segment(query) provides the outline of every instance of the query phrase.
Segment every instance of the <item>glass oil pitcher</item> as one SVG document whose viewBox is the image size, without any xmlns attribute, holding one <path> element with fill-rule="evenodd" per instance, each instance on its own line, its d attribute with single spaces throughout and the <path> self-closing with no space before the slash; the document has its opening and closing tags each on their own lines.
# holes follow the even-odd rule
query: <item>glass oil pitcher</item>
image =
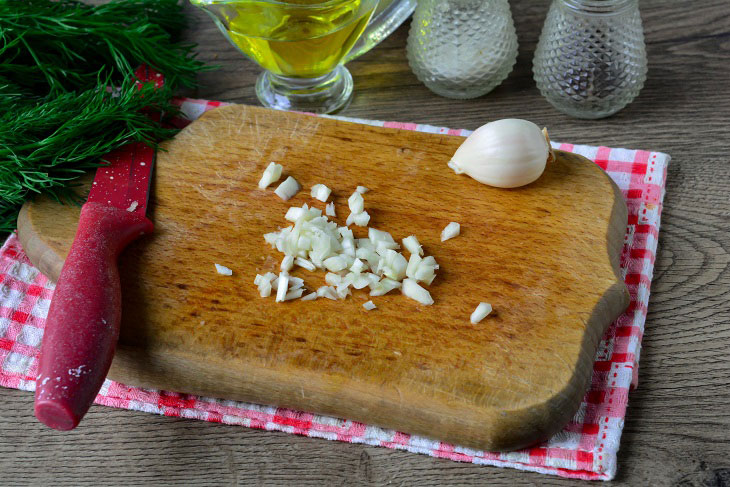
<svg viewBox="0 0 730 487">
<path fill-rule="evenodd" d="M 213 18 L 225 37 L 247 57 L 266 70 L 257 79 L 256 94 L 263 105 L 271 108 L 319 113 L 331 113 L 341 109 L 349 102 L 353 89 L 352 77 L 343 64 L 353 58 L 366 52 L 397 28 L 413 12 L 416 0 L 390 0 L 379 6 L 377 0 L 191 0 L 191 3 L 206 10 Z"/>
</svg>

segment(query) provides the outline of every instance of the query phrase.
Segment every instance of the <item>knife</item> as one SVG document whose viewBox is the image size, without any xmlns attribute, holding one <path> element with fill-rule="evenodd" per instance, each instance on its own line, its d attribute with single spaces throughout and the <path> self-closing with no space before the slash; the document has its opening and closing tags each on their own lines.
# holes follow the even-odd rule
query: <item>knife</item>
<svg viewBox="0 0 730 487">
<path fill-rule="evenodd" d="M 51 428 L 62 430 L 70 430 L 76 427 L 89 408 L 103 384 L 112 361 L 118 337 L 121 318 L 121 291 L 117 260 L 123 249 L 136 238 L 153 230 L 153 224 L 146 215 L 155 150 L 141 143 L 130 143 L 106 156 L 109 165 L 98 167 L 87 201 L 82 207 L 77 232 L 59 277 L 49 309 L 40 354 L 34 409 L 36 418 Z"/>
</svg>

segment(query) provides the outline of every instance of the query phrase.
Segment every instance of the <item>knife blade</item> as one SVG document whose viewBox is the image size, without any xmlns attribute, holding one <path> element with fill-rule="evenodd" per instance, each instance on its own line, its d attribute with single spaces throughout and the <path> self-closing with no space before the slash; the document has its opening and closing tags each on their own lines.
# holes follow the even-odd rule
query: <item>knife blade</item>
<svg viewBox="0 0 730 487">
<path fill-rule="evenodd" d="M 108 164 L 97 169 L 87 201 L 82 207 L 77 232 L 57 282 L 48 313 L 40 355 L 34 407 L 36 418 L 49 427 L 60 430 L 74 429 L 88 410 L 103 384 L 112 361 L 118 337 L 121 318 L 121 290 L 117 261 L 119 255 L 126 246 L 141 235 L 152 232 L 153 224 L 146 216 L 155 153 L 154 149 L 140 143 L 131 143 L 107 155 Z"/>
</svg>

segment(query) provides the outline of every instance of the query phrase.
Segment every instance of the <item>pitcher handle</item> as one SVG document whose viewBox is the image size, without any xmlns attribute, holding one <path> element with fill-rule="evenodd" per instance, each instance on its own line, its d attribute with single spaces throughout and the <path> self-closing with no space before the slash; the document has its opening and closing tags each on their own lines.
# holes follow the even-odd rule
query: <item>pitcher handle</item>
<svg viewBox="0 0 730 487">
<path fill-rule="evenodd" d="M 364 32 L 344 59 L 342 63 L 346 63 L 364 54 L 377 45 L 399 27 L 414 11 L 418 0 L 392 0 L 389 5 L 374 14 Z M 386 0 L 381 0 L 382 3 Z"/>
</svg>

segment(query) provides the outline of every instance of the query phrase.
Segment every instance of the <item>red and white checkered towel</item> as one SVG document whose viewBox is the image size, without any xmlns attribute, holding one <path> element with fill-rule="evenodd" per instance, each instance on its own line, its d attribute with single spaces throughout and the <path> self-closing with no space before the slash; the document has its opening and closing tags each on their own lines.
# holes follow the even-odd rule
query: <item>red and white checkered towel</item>
<svg viewBox="0 0 730 487">
<path fill-rule="evenodd" d="M 581 154 L 597 163 L 616 182 L 627 202 L 629 215 L 621 261 L 621 269 L 631 296 L 630 308 L 606 331 L 596 354 L 591 386 L 573 420 L 559 433 L 549 440 L 532 448 L 506 453 L 494 453 L 475 450 L 348 420 L 281 408 L 138 388 L 107 380 L 95 402 L 109 406 L 284 432 L 334 440 L 396 448 L 452 460 L 487 465 L 504 466 L 574 478 L 611 480 L 616 472 L 616 459 L 630 389 L 636 387 L 640 344 L 644 328 L 656 250 L 669 156 L 663 153 L 554 143 L 556 148 Z M 47 313 L 54 287 L 27 259 L 16 237 L 11 235 L 0 250 L 0 385 L 31 391 L 35 389 L 37 359 Z M 361 123 L 434 133 L 466 135 L 470 132 L 422 125 L 349 119 Z M 183 111 L 191 120 L 223 103 L 185 99 L 180 101 Z"/>
</svg>

